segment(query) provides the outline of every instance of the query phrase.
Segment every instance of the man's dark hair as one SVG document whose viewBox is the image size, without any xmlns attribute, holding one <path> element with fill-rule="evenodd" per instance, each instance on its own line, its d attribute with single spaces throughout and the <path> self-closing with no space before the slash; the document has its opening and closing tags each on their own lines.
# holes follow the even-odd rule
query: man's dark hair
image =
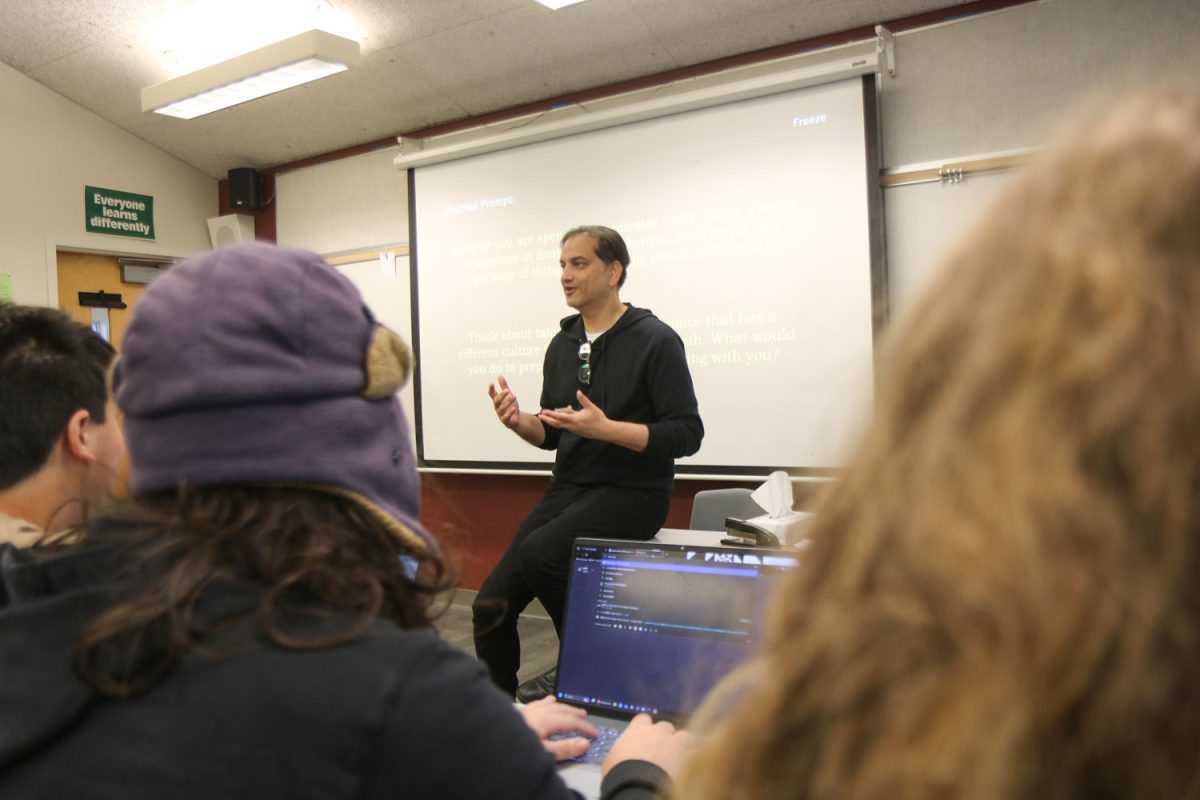
<svg viewBox="0 0 1200 800">
<path fill-rule="evenodd" d="M 624 285 L 630 261 L 628 250 L 626 244 L 620 234 L 612 228 L 601 226 L 578 226 L 567 231 L 560 240 L 560 245 L 565 244 L 568 239 L 578 235 L 588 235 L 596 239 L 595 254 L 606 264 L 616 261 L 622 265 L 622 272 L 618 282 L 618 288 Z"/>
<path fill-rule="evenodd" d="M 113 347 L 88 328 L 55 309 L 0 303 L 0 489 L 9 488 L 37 472 L 46 462 L 55 443 L 73 414 L 80 409 L 86 409 L 96 423 L 104 424 L 108 397 L 106 373 L 115 356 Z"/>
</svg>

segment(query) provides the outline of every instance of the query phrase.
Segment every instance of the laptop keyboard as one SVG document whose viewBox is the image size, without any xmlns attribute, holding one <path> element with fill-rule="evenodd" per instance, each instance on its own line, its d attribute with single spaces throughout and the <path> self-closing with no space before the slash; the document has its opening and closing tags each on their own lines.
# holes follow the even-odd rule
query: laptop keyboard
<svg viewBox="0 0 1200 800">
<path fill-rule="evenodd" d="M 623 730 L 619 729 L 601 726 L 597 726 L 598 734 L 596 738 L 592 739 L 588 751 L 584 754 L 570 760 L 583 763 L 602 764 L 613 744 Z M 555 740 L 576 737 L 575 733 L 553 734 L 550 739 Z"/>
</svg>

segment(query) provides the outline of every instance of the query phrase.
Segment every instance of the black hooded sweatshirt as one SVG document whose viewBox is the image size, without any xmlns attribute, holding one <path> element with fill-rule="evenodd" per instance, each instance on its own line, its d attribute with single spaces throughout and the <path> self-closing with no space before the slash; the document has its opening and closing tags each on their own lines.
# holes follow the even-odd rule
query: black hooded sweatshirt
<svg viewBox="0 0 1200 800">
<path fill-rule="evenodd" d="M 647 310 L 627 304 L 627 310 L 612 327 L 593 341 L 590 354 L 591 382 L 586 386 L 579 383 L 580 345 L 587 340 L 582 317 L 578 313 L 563 319 L 544 356 L 541 408 L 580 407 L 575 394 L 579 389 L 612 420 L 647 424 L 650 440 L 641 454 L 612 443 L 582 437 L 545 425 L 544 449 L 557 449 L 553 480 L 582 486 L 601 485 L 650 490 L 669 495 L 673 486 L 674 460 L 698 452 L 704 432 L 682 340 L 670 327 Z"/>
<path fill-rule="evenodd" d="M 128 701 L 104 697 L 80 681 L 71 668 L 72 657 L 87 624 L 112 602 L 117 585 L 112 576 L 136 555 L 127 545 L 99 544 L 94 541 L 49 557 L 0 547 L 0 580 L 10 597 L 0 612 L 0 797 L 102 800 L 245 798 L 301 798 L 315 800 L 389 798 L 555 798 L 577 797 L 557 776 L 552 759 L 504 696 L 493 687 L 481 664 L 429 632 L 404 630 L 380 620 L 346 644 L 314 650 L 285 649 L 257 639 L 252 622 L 225 632 L 240 644 L 225 655 L 188 653 L 154 688 Z M 616 766 L 605 778 L 602 796 L 616 800 L 650 798 L 667 780 L 658 766 L 629 760 Z M 212 589 L 201 605 L 219 616 L 256 604 L 262 593 L 252 585 L 236 590 Z"/>
</svg>

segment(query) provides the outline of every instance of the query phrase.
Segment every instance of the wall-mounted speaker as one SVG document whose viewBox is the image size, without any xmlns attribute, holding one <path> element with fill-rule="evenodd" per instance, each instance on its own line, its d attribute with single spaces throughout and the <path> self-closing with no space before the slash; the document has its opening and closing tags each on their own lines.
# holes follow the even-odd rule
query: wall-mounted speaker
<svg viewBox="0 0 1200 800">
<path fill-rule="evenodd" d="M 227 176 L 229 204 L 231 208 L 241 210 L 256 210 L 264 207 L 264 178 L 254 168 L 235 168 L 228 170 Z"/>
<path fill-rule="evenodd" d="M 229 214 L 208 219 L 207 223 L 213 248 L 233 243 L 254 241 L 255 226 L 253 217 L 242 214 Z"/>
</svg>

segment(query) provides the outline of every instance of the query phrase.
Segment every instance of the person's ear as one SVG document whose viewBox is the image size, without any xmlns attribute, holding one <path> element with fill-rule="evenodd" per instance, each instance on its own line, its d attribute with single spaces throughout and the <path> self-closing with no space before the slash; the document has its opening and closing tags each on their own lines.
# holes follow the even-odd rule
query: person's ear
<svg viewBox="0 0 1200 800">
<path fill-rule="evenodd" d="M 91 441 L 95 425 L 88 409 L 77 409 L 70 417 L 63 434 L 64 442 L 67 451 L 70 455 L 86 464 L 92 464 L 98 459 L 93 450 Z"/>
<path fill-rule="evenodd" d="M 624 268 L 619 261 L 614 261 L 609 264 L 609 275 L 608 284 L 610 288 L 617 288 L 619 284 Z"/>
</svg>

